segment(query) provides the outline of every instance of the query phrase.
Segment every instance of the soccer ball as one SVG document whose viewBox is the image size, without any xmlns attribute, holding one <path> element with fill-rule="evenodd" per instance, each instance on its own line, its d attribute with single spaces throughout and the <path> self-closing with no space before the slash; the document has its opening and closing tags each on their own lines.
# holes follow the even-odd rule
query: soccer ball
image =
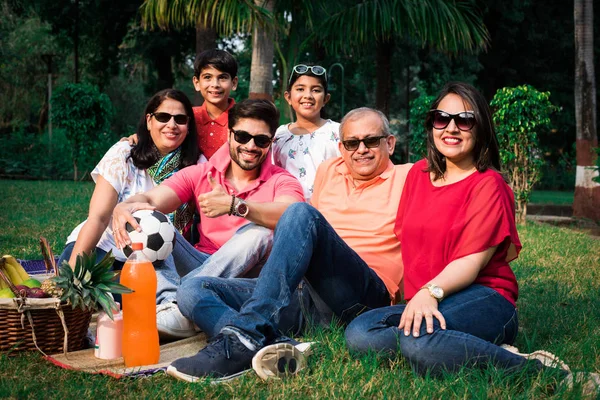
<svg viewBox="0 0 600 400">
<path fill-rule="evenodd" d="M 141 233 L 137 231 L 127 222 L 126 228 L 132 243 L 141 242 L 144 247 L 142 251 L 151 263 L 152 262 L 165 260 L 172 252 L 175 241 L 175 230 L 169 218 L 161 212 L 154 210 L 138 210 L 132 214 L 142 229 Z M 131 246 L 127 246 L 124 250 L 124 254 L 128 257 L 132 252 Z"/>
</svg>

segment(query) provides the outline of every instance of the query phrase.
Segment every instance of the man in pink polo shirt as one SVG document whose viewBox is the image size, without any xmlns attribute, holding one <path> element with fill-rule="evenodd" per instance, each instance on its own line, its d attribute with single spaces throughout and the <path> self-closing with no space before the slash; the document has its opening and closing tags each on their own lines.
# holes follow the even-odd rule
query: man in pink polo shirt
<svg viewBox="0 0 600 400">
<path fill-rule="evenodd" d="M 230 379 L 240 375 L 253 366 L 259 376 L 266 378 L 296 373 L 304 367 L 304 357 L 299 348 L 281 339 L 281 329 L 288 328 L 283 321 L 289 319 L 288 310 L 296 300 L 293 292 L 304 277 L 318 296 L 342 322 L 347 323 L 366 310 L 389 305 L 398 299 L 403 272 L 399 242 L 394 232 L 397 211 L 403 186 L 410 165 L 394 166 L 390 159 L 395 147 L 395 137 L 391 135 L 387 118 L 379 111 L 362 107 L 349 113 L 341 121 L 340 157 L 326 161 L 318 167 L 311 204 L 301 203 L 291 204 L 280 218 L 275 231 L 272 250 L 257 280 L 198 277 L 184 281 L 177 294 L 180 310 L 213 339 L 207 347 L 194 356 L 175 360 L 166 372 L 176 378 L 192 382 L 202 377 L 211 377 L 217 381 Z"/>
<path fill-rule="evenodd" d="M 140 209 L 156 209 L 166 214 L 194 198 L 200 214 L 198 229 L 201 238 L 194 248 L 178 234 L 173 254 L 178 274 L 186 279 L 199 276 L 237 277 L 243 275 L 266 258 L 272 243 L 272 230 L 289 204 L 304 201 L 302 188 L 297 179 L 283 169 L 273 165 L 268 154 L 274 134 L 279 124 L 279 112 L 271 102 L 264 100 L 246 100 L 235 105 L 229 112 L 229 141 L 222 146 L 207 163 L 187 167 L 178 172 L 158 186 L 144 193 L 131 197 L 114 208 L 112 225 L 116 243 L 120 248 L 131 243 L 124 227 L 127 222 L 137 229 L 137 224 L 131 213 Z M 157 323 L 162 337 L 182 338 L 194 334 L 193 324 L 182 316 L 176 304 L 170 303 L 157 307 Z"/>
</svg>

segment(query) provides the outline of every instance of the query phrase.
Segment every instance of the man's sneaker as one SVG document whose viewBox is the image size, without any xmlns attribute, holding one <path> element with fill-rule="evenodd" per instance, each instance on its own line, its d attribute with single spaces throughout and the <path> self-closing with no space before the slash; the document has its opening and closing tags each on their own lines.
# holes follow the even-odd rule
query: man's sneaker
<svg viewBox="0 0 600 400">
<path fill-rule="evenodd" d="M 531 353 L 520 353 L 518 349 L 514 346 L 506 344 L 502 344 L 501 347 L 509 351 L 514 354 L 521 356 L 529 360 L 537 360 L 541 362 L 544 366 L 548 367 L 561 369 L 565 371 L 570 372 L 569 366 L 557 356 L 549 352 L 542 350 L 538 350 Z"/>
<path fill-rule="evenodd" d="M 242 375 L 250 370 L 252 359 L 256 352 L 247 348 L 238 338 L 235 334 L 223 333 L 219 333 L 208 345 L 194 356 L 186 358 L 182 358 L 175 361 L 167 368 L 167 374 L 184 381 L 193 382 L 203 378 L 210 377 L 216 383 L 236 378 Z"/>
<path fill-rule="evenodd" d="M 182 315 L 176 303 L 170 302 L 155 306 L 156 310 L 157 326 L 160 339 L 167 340 L 188 338 L 197 334 L 199 330 L 194 323 Z"/>
<path fill-rule="evenodd" d="M 252 367 L 260 378 L 264 380 L 268 380 L 274 378 L 280 378 L 294 375 L 306 367 L 306 359 L 305 355 L 298 347 L 309 350 L 311 342 L 308 346 L 299 342 L 296 346 L 286 341 L 266 346 L 257 352 L 252 361 Z"/>
</svg>

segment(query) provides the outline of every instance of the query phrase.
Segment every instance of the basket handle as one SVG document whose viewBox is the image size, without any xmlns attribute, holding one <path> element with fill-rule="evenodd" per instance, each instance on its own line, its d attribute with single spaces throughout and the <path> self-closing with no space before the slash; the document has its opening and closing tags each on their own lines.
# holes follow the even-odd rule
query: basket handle
<svg viewBox="0 0 600 400">
<path fill-rule="evenodd" d="M 4 280 L 5 282 L 16 297 L 21 298 L 22 298 L 26 297 L 25 293 L 21 293 L 25 291 L 17 289 L 13 282 L 9 279 L 4 271 L 4 266 L 5 268 L 6 261 L 4 258 L 0 258 L 0 279 Z"/>
<path fill-rule="evenodd" d="M 42 256 L 45 264 L 47 273 L 54 273 L 55 276 L 58 276 L 58 270 L 52 250 L 46 238 L 40 235 L 40 244 Z"/>
</svg>

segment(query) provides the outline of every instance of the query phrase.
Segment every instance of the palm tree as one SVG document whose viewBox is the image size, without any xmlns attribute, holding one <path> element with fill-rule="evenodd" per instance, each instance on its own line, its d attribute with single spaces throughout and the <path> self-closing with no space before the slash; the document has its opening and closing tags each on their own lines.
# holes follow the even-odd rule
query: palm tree
<svg viewBox="0 0 600 400">
<path fill-rule="evenodd" d="M 593 0 L 575 0 L 574 5 L 575 39 L 575 97 L 576 119 L 576 157 L 577 161 L 576 180 L 573 207 L 573 216 L 589 218 L 593 220 L 600 220 L 600 184 L 593 181 L 593 176 L 599 174 L 594 168 L 597 156 L 594 152 L 594 147 L 598 147 L 598 140 L 596 128 L 596 93 L 594 63 L 593 24 Z"/>
<path fill-rule="evenodd" d="M 333 8 L 327 2 L 326 10 L 335 10 L 320 25 L 316 33 L 327 44 L 330 51 L 334 53 L 350 47 L 361 49 L 375 48 L 376 55 L 375 59 L 377 67 L 376 107 L 389 115 L 390 88 L 392 84 L 391 63 L 395 39 L 404 39 L 409 38 L 424 47 L 428 46 L 452 54 L 463 52 L 473 52 L 485 49 L 490 39 L 480 14 L 473 1 L 423 0 L 416 1 L 408 0 L 386 0 L 338 1 L 340 4 Z"/>
<path fill-rule="evenodd" d="M 250 92 L 253 97 L 272 97 L 272 71 L 273 45 L 282 64 L 281 76 L 288 76 L 288 67 L 298 61 L 298 57 L 310 43 L 317 41 L 334 53 L 348 48 L 367 47 L 374 41 L 378 50 L 378 59 L 382 63 L 378 77 L 378 104 L 386 111 L 389 103 L 390 69 L 383 66 L 391 61 L 392 47 L 387 45 L 396 37 L 411 36 L 423 44 L 452 53 L 460 51 L 474 51 L 485 47 L 489 36 L 472 1 L 431 0 L 365 0 L 360 2 L 353 0 L 332 0 L 315 5 L 309 0 L 300 1 L 284 0 L 194 0 L 188 1 L 146 0 L 141 8 L 144 21 L 150 28 L 156 25 L 165 30 L 170 26 L 184 26 L 200 22 L 214 26 L 217 32 L 224 34 L 235 32 L 254 32 Z M 279 41 L 286 41 L 285 46 L 274 45 L 272 39 L 279 32 Z M 300 36 L 299 31 L 309 33 Z"/>
<path fill-rule="evenodd" d="M 151 29 L 157 26 L 161 29 L 165 30 L 172 26 L 178 27 L 195 26 L 197 31 L 197 52 L 206 49 L 206 45 L 199 42 L 206 42 L 206 32 L 210 36 L 213 32 L 227 35 L 234 32 L 253 33 L 253 49 L 250 88 L 250 97 L 267 98 L 272 98 L 272 61 L 274 53 L 272 35 L 274 28 L 273 12 L 275 0 L 203 0 L 181 1 L 157 0 L 146 0 L 140 8 L 144 26 Z M 211 43 L 214 48 L 215 44 L 214 38 Z"/>
</svg>

